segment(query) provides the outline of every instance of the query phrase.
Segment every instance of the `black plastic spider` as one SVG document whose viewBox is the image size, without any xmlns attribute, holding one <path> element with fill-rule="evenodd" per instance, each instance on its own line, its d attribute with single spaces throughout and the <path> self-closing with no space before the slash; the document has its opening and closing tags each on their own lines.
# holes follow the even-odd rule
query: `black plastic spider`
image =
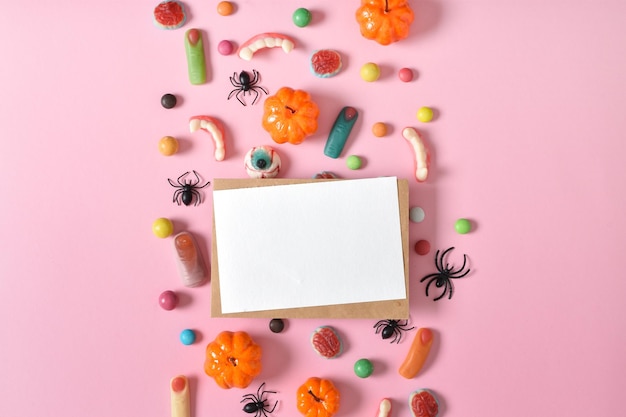
<svg viewBox="0 0 626 417">
<path fill-rule="evenodd" d="M 183 204 L 188 207 L 192 203 L 194 196 L 196 197 L 194 206 L 201 203 L 201 195 L 197 190 L 207 186 L 211 183 L 209 182 L 203 185 L 199 186 L 200 182 L 199 174 L 194 170 L 192 171 L 196 178 L 195 183 L 190 180 L 186 182 L 180 182 L 183 178 L 191 172 L 186 172 L 177 178 L 176 184 L 172 180 L 168 178 L 168 182 L 176 189 L 173 196 L 173 202 L 175 202 L 179 205 Z"/>
<path fill-rule="evenodd" d="M 402 331 L 408 331 L 414 329 L 414 327 L 407 328 L 408 320 L 404 320 L 404 324 L 401 320 L 388 319 L 379 321 L 372 327 L 376 328 L 376 334 L 382 333 L 382 339 L 388 339 L 394 336 L 390 343 L 394 342 L 399 343 L 402 337 Z"/>
<path fill-rule="evenodd" d="M 266 391 L 262 389 L 266 382 L 263 382 L 259 387 L 256 394 L 247 394 L 243 396 L 241 403 L 245 401 L 250 401 L 243 406 L 243 411 L 250 414 L 255 413 L 255 417 L 266 416 L 272 413 L 276 407 L 278 401 L 276 401 L 272 408 L 268 410 L 269 404 L 266 404 L 267 400 L 262 397 L 268 393 L 277 393 L 274 391 Z"/>
<path fill-rule="evenodd" d="M 253 92 L 256 94 L 252 104 L 253 106 L 260 95 L 260 91 L 266 94 L 269 94 L 265 88 L 257 85 L 259 81 L 259 73 L 253 69 L 253 78 L 251 79 L 249 74 L 243 70 L 237 75 L 236 71 L 230 79 L 231 84 L 235 87 L 229 94 L 227 99 L 230 99 L 234 95 L 242 105 L 246 106 L 246 104 L 240 97 L 241 93 L 245 96 L 245 92 Z"/>
<path fill-rule="evenodd" d="M 437 288 L 444 288 L 442 293 L 438 297 L 434 298 L 434 302 L 440 299 L 449 291 L 448 299 L 452 298 L 454 287 L 451 279 L 457 279 L 466 276 L 470 271 L 470 269 L 464 270 L 467 260 L 467 256 L 463 254 L 463 264 L 458 270 L 454 270 L 454 265 L 446 263 L 444 268 L 444 259 L 448 253 L 454 249 L 454 246 L 447 249 L 439 256 L 440 251 L 437 249 L 435 256 L 435 264 L 438 271 L 439 272 L 430 274 L 422 278 L 420 282 L 430 279 L 426 287 L 426 296 L 429 296 L 429 287 L 434 281 Z"/>
</svg>

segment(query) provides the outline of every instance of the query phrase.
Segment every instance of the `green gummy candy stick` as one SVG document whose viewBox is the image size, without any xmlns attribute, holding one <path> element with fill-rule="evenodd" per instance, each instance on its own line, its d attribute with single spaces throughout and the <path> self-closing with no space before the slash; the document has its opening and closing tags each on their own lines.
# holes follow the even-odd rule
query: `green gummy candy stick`
<svg viewBox="0 0 626 417">
<path fill-rule="evenodd" d="M 187 59 L 189 79 L 191 84 L 196 85 L 206 83 L 206 65 L 201 30 L 195 29 L 189 29 L 185 34 L 185 48 Z"/>
<path fill-rule="evenodd" d="M 332 128 L 326 143 L 324 150 L 324 154 L 327 156 L 335 159 L 339 157 L 347 141 L 349 135 L 358 117 L 358 112 L 355 108 L 347 106 L 341 110 Z"/>
</svg>

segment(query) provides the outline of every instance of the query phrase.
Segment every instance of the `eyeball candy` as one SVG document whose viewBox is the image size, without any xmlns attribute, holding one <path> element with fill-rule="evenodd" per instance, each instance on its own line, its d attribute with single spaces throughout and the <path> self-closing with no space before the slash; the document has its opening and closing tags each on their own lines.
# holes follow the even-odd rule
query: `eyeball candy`
<svg viewBox="0 0 626 417">
<path fill-rule="evenodd" d="M 227 1 L 220 1 L 217 6 L 217 13 L 223 16 L 227 16 L 232 14 L 234 10 L 234 6 L 231 2 Z"/>
<path fill-rule="evenodd" d="M 378 65 L 370 62 L 363 65 L 360 70 L 360 75 L 363 80 L 367 82 L 373 82 L 377 80 L 380 76 L 380 69 Z"/>
<path fill-rule="evenodd" d="M 258 146 L 250 149 L 247 153 L 244 159 L 245 170 L 249 177 L 254 178 L 274 178 L 279 174 L 281 166 L 281 159 L 277 152 L 272 148 L 268 146 Z"/>
<path fill-rule="evenodd" d="M 185 345 L 190 345 L 194 343 L 196 339 L 196 335 L 194 331 L 190 329 L 184 329 L 180 334 L 180 341 Z"/>
<path fill-rule="evenodd" d="M 152 226 L 152 230 L 155 236 L 162 238 L 166 238 L 172 234 L 174 229 L 173 224 L 169 219 L 165 218 L 158 218 L 153 222 Z"/>
<path fill-rule="evenodd" d="M 313 331 L 310 341 L 313 348 L 320 356 L 329 359 L 338 357 L 343 352 L 343 345 L 341 339 L 336 331 L 332 327 L 326 326 L 321 326 Z"/>
<path fill-rule="evenodd" d="M 365 358 L 363 358 L 356 361 L 354 365 L 354 371 L 357 376 L 361 378 L 367 378 L 373 373 L 374 367 L 371 361 Z"/>
<path fill-rule="evenodd" d="M 459 218 L 455 223 L 455 230 L 460 234 L 466 234 L 470 232 L 472 227 L 470 220 L 463 218 Z"/>
<path fill-rule="evenodd" d="M 220 54 L 226 56 L 232 54 L 234 50 L 234 47 L 232 43 L 228 40 L 223 40 L 218 43 L 217 49 Z"/>
<path fill-rule="evenodd" d="M 416 115 L 417 119 L 422 122 L 426 123 L 431 122 L 434 116 L 434 113 L 432 109 L 428 107 L 421 107 L 418 111 Z"/>
<path fill-rule="evenodd" d="M 179 300 L 177 294 L 170 290 L 168 290 L 161 293 L 159 297 L 159 305 L 165 310 L 170 311 L 174 309 L 177 305 Z"/>
<path fill-rule="evenodd" d="M 346 165 L 349 169 L 353 170 L 357 170 L 361 168 L 362 164 L 362 162 L 361 158 L 355 155 L 351 155 L 346 158 Z"/>
<path fill-rule="evenodd" d="M 398 72 L 398 76 L 400 80 L 404 82 L 408 82 L 412 81 L 413 77 L 413 71 L 409 68 L 404 67 L 406 68 L 401 68 Z"/>
<path fill-rule="evenodd" d="M 158 145 L 159 151 L 162 155 L 166 156 L 170 156 L 174 154 L 178 151 L 179 144 L 176 138 L 169 136 L 165 136 L 160 139 Z"/>
<path fill-rule="evenodd" d="M 383 137 L 387 135 L 387 127 L 385 123 L 381 122 L 376 122 L 372 127 L 372 133 L 377 137 Z"/>
<path fill-rule="evenodd" d="M 299 8 L 293 12 L 292 19 L 294 24 L 299 27 L 304 27 L 308 25 L 311 21 L 312 17 L 311 13 L 308 9 L 304 8 Z"/>
</svg>

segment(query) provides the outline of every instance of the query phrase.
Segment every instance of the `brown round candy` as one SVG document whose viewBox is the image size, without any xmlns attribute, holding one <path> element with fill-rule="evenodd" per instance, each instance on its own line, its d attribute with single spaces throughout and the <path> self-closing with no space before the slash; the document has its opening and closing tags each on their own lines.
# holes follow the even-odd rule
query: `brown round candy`
<svg viewBox="0 0 626 417">
<path fill-rule="evenodd" d="M 274 333 L 281 333 L 284 329 L 285 325 L 283 320 L 281 319 L 275 318 L 270 321 L 269 325 L 269 329 Z"/>
</svg>

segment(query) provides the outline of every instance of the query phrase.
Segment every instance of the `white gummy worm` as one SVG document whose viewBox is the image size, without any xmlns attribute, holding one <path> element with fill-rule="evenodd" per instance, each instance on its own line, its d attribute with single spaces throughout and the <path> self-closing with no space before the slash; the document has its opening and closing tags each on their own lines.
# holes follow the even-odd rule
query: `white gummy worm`
<svg viewBox="0 0 626 417">
<path fill-rule="evenodd" d="M 220 161 L 224 160 L 225 154 L 224 136 L 222 131 L 215 120 L 209 117 L 204 116 L 192 117 L 189 123 L 190 131 L 194 132 L 198 130 L 205 130 L 212 138 L 215 145 L 215 149 L 214 156 L 216 161 Z"/>
<path fill-rule="evenodd" d="M 429 170 L 429 154 L 423 139 L 416 129 L 409 127 L 405 127 L 402 132 L 403 137 L 410 143 L 413 149 L 415 158 L 415 177 L 418 182 L 422 182 L 427 179 Z"/>
<path fill-rule="evenodd" d="M 380 402 L 379 407 L 379 409 L 377 414 L 376 417 L 387 417 L 390 415 L 391 409 L 392 408 L 390 400 L 386 398 L 385 398 Z"/>
</svg>

